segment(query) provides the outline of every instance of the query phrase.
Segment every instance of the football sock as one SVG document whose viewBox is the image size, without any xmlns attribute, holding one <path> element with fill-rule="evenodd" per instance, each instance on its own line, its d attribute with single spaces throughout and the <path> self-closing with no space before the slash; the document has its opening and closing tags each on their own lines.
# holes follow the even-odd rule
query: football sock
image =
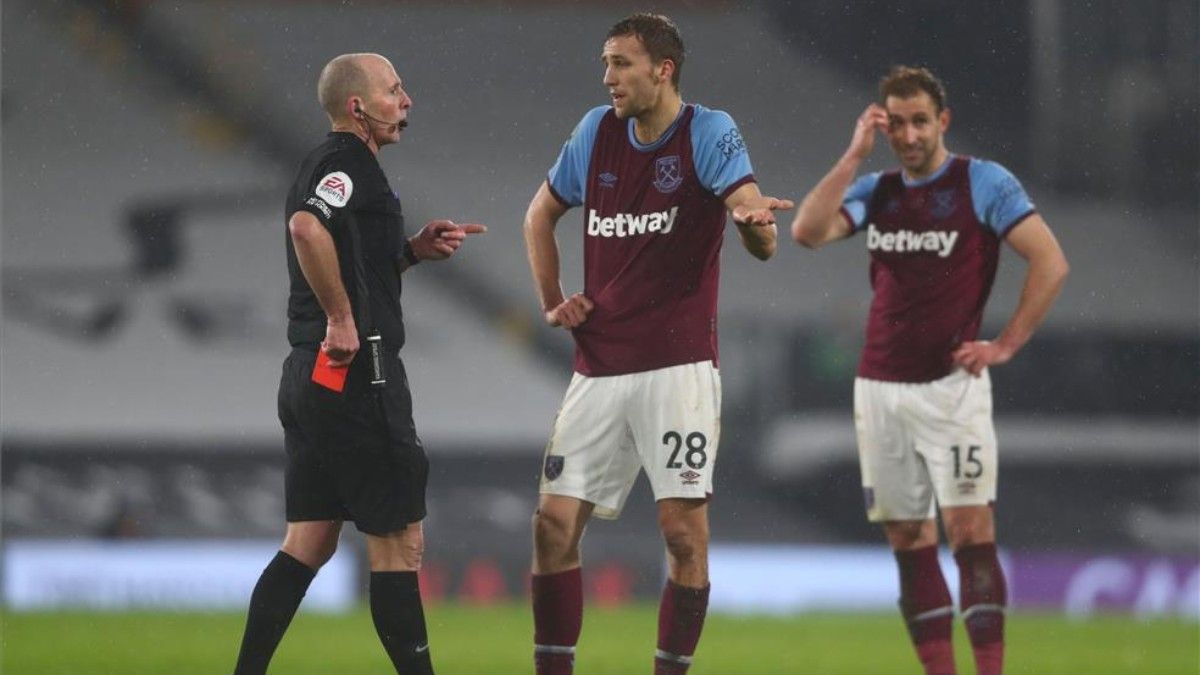
<svg viewBox="0 0 1200 675">
<path fill-rule="evenodd" d="M 929 546 L 917 549 L 895 552 L 900 578 L 900 609 L 919 658 L 927 675 L 952 675 L 956 673 L 951 638 L 953 603 L 938 561 L 938 546 Z"/>
<path fill-rule="evenodd" d="M 316 573 L 312 569 L 280 550 L 262 573 L 251 595 L 246 625 L 234 675 L 259 675 L 266 672 L 268 664 Z"/>
<path fill-rule="evenodd" d="M 583 598 L 581 568 L 576 568 L 562 572 L 532 576 L 532 597 L 535 631 L 534 661 L 537 675 L 571 675 L 573 671 L 575 649 L 582 627 Z"/>
<path fill-rule="evenodd" d="M 960 576 L 960 603 L 962 615 L 974 653 L 977 671 L 981 675 L 997 675 L 1002 672 L 1004 645 L 1003 639 L 1007 596 L 1006 580 L 998 559 L 995 543 L 988 543 L 961 547 L 955 554 Z"/>
<path fill-rule="evenodd" d="M 416 572 L 408 571 L 371 572 L 369 586 L 370 609 L 377 634 L 399 675 L 430 675 L 434 673 L 431 663 L 426 625 Z"/>
<path fill-rule="evenodd" d="M 655 658 L 655 675 L 681 675 L 687 672 L 700 637 L 707 611 L 710 587 L 698 588 L 685 587 L 668 580 L 663 591 L 659 609 L 657 650 Z"/>
</svg>

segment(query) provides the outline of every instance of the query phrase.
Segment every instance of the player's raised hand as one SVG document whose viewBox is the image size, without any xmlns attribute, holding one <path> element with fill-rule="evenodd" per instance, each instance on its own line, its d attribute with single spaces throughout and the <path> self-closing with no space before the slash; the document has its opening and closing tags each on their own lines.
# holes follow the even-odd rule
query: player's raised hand
<svg viewBox="0 0 1200 675">
<path fill-rule="evenodd" d="M 487 231 L 486 226 L 479 224 L 456 224 L 449 220 L 434 220 L 425 225 L 418 233 L 409 240 L 415 255 L 422 260 L 444 260 L 453 255 L 463 243 L 468 235 L 482 233 Z"/>
<path fill-rule="evenodd" d="M 864 160 L 872 153 L 877 132 L 886 133 L 888 126 L 888 115 L 886 109 L 876 103 L 872 103 L 866 108 L 857 121 L 850 145 L 846 153 Z"/>
<path fill-rule="evenodd" d="M 584 323 L 594 307 L 594 303 L 581 293 L 575 293 L 556 306 L 545 313 L 545 319 L 550 326 L 572 329 Z"/>
<path fill-rule="evenodd" d="M 963 343 L 952 355 L 955 364 L 965 369 L 973 376 L 978 377 L 986 367 L 1007 363 L 1014 355 L 1013 350 L 997 342 L 981 340 Z"/>
<path fill-rule="evenodd" d="M 791 209 L 796 206 L 792 200 L 763 196 L 752 205 L 740 205 L 732 211 L 732 216 L 735 223 L 740 226 L 752 226 L 763 227 L 776 224 L 774 211 Z"/>
<path fill-rule="evenodd" d="M 330 365 L 336 367 L 344 367 L 350 364 L 359 348 L 359 338 L 353 317 L 348 315 L 345 319 L 327 319 L 327 325 L 326 336 L 320 347 L 322 351 L 326 353 L 330 360 Z"/>
</svg>

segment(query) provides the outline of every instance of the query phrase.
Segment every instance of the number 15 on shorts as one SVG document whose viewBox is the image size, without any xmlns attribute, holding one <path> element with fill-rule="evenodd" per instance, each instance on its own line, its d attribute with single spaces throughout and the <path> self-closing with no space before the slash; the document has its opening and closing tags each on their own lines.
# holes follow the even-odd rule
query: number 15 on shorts
<svg viewBox="0 0 1200 675">
<path fill-rule="evenodd" d="M 954 478 L 961 478 L 974 479 L 981 476 L 983 472 L 983 464 L 976 455 L 981 451 L 981 445 L 968 445 L 964 454 L 961 446 L 955 445 L 950 448 L 954 461 Z"/>
</svg>

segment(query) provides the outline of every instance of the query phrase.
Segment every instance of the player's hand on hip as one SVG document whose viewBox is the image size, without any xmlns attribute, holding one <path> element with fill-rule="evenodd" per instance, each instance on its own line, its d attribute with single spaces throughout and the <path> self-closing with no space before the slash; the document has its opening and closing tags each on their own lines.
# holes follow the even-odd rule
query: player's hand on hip
<svg viewBox="0 0 1200 675">
<path fill-rule="evenodd" d="M 321 344 L 321 350 L 326 353 L 330 360 L 330 365 L 337 367 L 349 366 L 359 348 L 359 339 L 355 323 L 352 317 L 340 320 L 332 319 L 327 319 L 327 327 L 325 340 Z"/>
<path fill-rule="evenodd" d="M 418 233 L 409 240 L 414 253 L 419 260 L 444 260 L 453 255 L 463 243 L 468 235 L 482 233 L 487 231 L 486 226 L 479 224 L 456 224 L 449 220 L 434 220 L 425 225 Z"/>
<path fill-rule="evenodd" d="M 792 200 L 764 196 L 754 206 L 742 205 L 735 208 L 732 213 L 733 220 L 738 226 L 749 227 L 765 227 L 775 225 L 776 221 L 774 211 L 791 209 L 796 206 Z"/>
<path fill-rule="evenodd" d="M 865 159 L 872 153 L 877 131 L 885 134 L 888 129 L 888 115 L 886 109 L 876 103 L 871 103 L 858 118 L 847 154 L 852 155 L 860 159 Z"/>
<path fill-rule="evenodd" d="M 581 293 L 575 293 L 553 308 L 545 312 L 545 319 L 550 326 L 572 329 L 584 323 L 594 307 L 594 303 Z"/>
<path fill-rule="evenodd" d="M 984 369 L 990 366 L 1007 363 L 1013 357 L 1013 351 L 997 342 L 982 340 L 963 343 L 952 355 L 955 364 L 965 369 L 973 376 L 979 377 Z"/>
</svg>

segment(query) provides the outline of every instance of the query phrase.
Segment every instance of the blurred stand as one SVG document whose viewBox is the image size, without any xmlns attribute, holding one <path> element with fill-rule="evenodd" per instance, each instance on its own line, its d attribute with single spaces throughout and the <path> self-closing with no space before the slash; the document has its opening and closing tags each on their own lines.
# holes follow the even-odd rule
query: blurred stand
<svg viewBox="0 0 1200 675">
<path fill-rule="evenodd" d="M 312 86 L 328 57 L 354 47 L 392 55 L 416 103 L 401 149 L 385 163 L 415 223 L 442 216 L 490 224 L 491 232 L 450 264 L 405 275 L 406 358 L 415 395 L 415 417 L 433 463 L 425 585 L 428 597 L 486 603 L 523 596 L 540 454 L 570 373 L 569 336 L 545 327 L 535 308 L 519 230 L 527 200 L 581 113 L 604 100 L 595 58 L 605 28 L 636 6 L 606 3 L 241 3 L 12 0 L 3 4 L 3 312 L 0 387 L 5 599 L 12 606 L 241 605 L 248 591 L 235 569 L 256 573 L 282 533 L 282 456 L 273 398 L 285 345 L 282 190 L 303 148 L 325 131 Z M 1197 191 L 1196 7 L 1185 2 L 1152 3 L 1132 17 L 1128 3 L 1042 3 L 974 7 L 932 0 L 908 5 L 832 2 L 667 4 L 691 46 L 685 96 L 731 112 L 741 125 L 765 191 L 798 198 L 840 152 L 880 73 L 893 62 L 924 62 L 946 77 L 956 115 L 949 142 L 956 151 L 996 158 L 1016 170 L 1062 241 L 1074 270 L 1048 325 L 1013 362 L 992 373 L 1004 472 L 997 514 L 1018 607 L 1195 615 L 1200 577 L 1200 292 Z M 851 389 L 869 293 L 864 251 L 852 241 L 815 256 L 785 244 L 776 260 L 761 266 L 730 246 L 722 270 L 721 368 L 725 390 L 720 468 L 713 508 L 715 603 L 730 611 L 891 608 L 895 597 L 886 549 L 863 515 L 851 418 Z M 584 542 L 590 598 L 614 603 L 659 592 L 664 565 L 649 492 L 643 482 L 618 523 L 595 522 Z M 344 607 L 361 587 L 361 540 L 349 532 L 332 594 L 328 607 Z M 992 334 L 1016 303 L 1021 266 L 1003 265 L 987 320 Z M 568 217 L 559 231 L 568 286 L 577 287 L 583 236 Z M 190 573 L 189 551 L 226 577 L 173 589 L 170 575 Z M 862 598 L 838 571 L 881 582 Z M 152 571 L 122 562 L 154 551 Z M 108 591 L 79 597 L 88 580 Z M 881 148 L 871 168 L 890 165 Z"/>
</svg>

